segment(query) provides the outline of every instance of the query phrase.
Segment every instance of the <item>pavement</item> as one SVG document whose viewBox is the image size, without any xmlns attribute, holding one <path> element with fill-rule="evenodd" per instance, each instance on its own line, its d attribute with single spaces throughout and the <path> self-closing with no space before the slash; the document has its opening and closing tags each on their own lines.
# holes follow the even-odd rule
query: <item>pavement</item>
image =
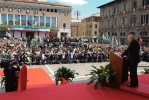
<svg viewBox="0 0 149 100">
<path fill-rule="evenodd" d="M 54 80 L 54 72 L 59 68 L 63 66 L 71 69 L 76 71 L 76 72 L 80 74 L 75 76 L 77 77 L 75 79 L 74 77 L 73 83 L 76 83 L 87 82 L 89 77 L 91 77 L 86 75 L 90 73 L 90 70 L 94 69 L 91 67 L 93 65 L 97 67 L 106 65 L 107 63 L 108 65 L 108 62 L 104 62 L 102 63 L 85 63 L 69 64 L 60 64 L 44 65 L 29 65 L 26 67 L 31 68 L 43 68 L 48 75 Z M 144 70 L 144 68 L 149 68 L 149 62 L 140 62 L 138 66 L 138 75 L 139 75 L 142 73 L 140 72 Z M 0 92 L 5 92 L 3 91 L 5 90 L 0 88 Z"/>
</svg>

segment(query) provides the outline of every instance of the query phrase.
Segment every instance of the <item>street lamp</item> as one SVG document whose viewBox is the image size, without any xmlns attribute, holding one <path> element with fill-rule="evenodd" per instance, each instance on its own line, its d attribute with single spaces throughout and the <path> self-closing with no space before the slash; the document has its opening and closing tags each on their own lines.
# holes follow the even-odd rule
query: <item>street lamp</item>
<svg viewBox="0 0 149 100">
<path fill-rule="evenodd" d="M 74 15 L 77 16 L 77 22 L 79 19 L 79 17 L 81 13 L 78 9 L 77 11 L 74 12 Z M 77 38 L 78 36 L 78 21 L 77 23 Z"/>
</svg>

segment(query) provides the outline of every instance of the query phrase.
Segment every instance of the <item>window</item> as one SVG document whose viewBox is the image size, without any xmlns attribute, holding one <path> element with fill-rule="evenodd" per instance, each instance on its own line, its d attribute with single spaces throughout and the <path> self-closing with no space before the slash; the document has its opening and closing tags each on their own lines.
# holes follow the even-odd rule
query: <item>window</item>
<svg viewBox="0 0 149 100">
<path fill-rule="evenodd" d="M 110 21 L 108 20 L 107 22 L 107 26 L 110 26 Z"/>
<path fill-rule="evenodd" d="M 142 0 L 142 6 L 149 5 L 149 0 Z"/>
<path fill-rule="evenodd" d="M 5 14 L 1 14 L 1 18 L 2 22 L 1 20 L 2 24 L 7 25 L 7 15 Z"/>
<path fill-rule="evenodd" d="M 114 26 L 118 25 L 117 24 L 117 19 L 114 19 Z"/>
<path fill-rule="evenodd" d="M 55 9 L 54 12 L 57 13 L 57 9 Z"/>
<path fill-rule="evenodd" d="M 56 11 L 59 13 L 61 13 L 61 10 L 59 9 Z"/>
<path fill-rule="evenodd" d="M 40 16 L 40 26 L 44 26 L 44 16 Z"/>
<path fill-rule="evenodd" d="M 109 8 L 108 15 L 110 15 L 110 10 Z"/>
<path fill-rule="evenodd" d="M 115 7 L 114 9 L 114 13 L 118 13 L 118 7 Z"/>
<path fill-rule="evenodd" d="M 63 28 L 66 28 L 66 23 L 63 23 Z"/>
<path fill-rule="evenodd" d="M 134 9 L 132 8 L 137 8 L 137 2 L 132 2 L 132 4 L 131 8 Z"/>
<path fill-rule="evenodd" d="M 97 35 L 97 31 L 96 32 L 95 30 L 94 35 Z"/>
<path fill-rule="evenodd" d="M 101 22 L 101 27 L 105 26 L 104 25 L 104 22 Z"/>
<path fill-rule="evenodd" d="M 130 20 L 130 24 L 138 22 L 137 21 L 137 17 L 135 16 L 131 16 Z"/>
<path fill-rule="evenodd" d="M 21 24 L 24 26 L 26 26 L 26 15 L 21 15 Z"/>
<path fill-rule="evenodd" d="M 15 15 L 15 25 L 20 25 L 20 15 Z"/>
<path fill-rule="evenodd" d="M 141 15 L 141 24 L 148 24 L 148 20 L 149 18 L 148 14 L 144 14 L 146 15 Z"/>
<path fill-rule="evenodd" d="M 143 36 L 147 36 L 149 34 L 146 32 L 140 32 L 140 35 Z"/>
<path fill-rule="evenodd" d="M 8 14 L 8 25 L 13 25 L 13 14 Z"/>
<path fill-rule="evenodd" d="M 8 8 L 8 6 L 5 6 L 5 8 Z"/>
<path fill-rule="evenodd" d="M 95 28 L 97 28 L 97 24 L 95 24 Z"/>
<path fill-rule="evenodd" d="M 102 11 L 102 17 L 104 17 L 104 11 Z"/>
<path fill-rule="evenodd" d="M 125 36 L 125 35 L 124 31 L 123 33 L 120 33 L 120 36 Z"/>
<path fill-rule="evenodd" d="M 112 36 L 117 36 L 117 33 L 112 33 Z"/>
<path fill-rule="evenodd" d="M 126 18 L 122 18 L 122 25 L 125 25 L 125 22 Z"/>
<path fill-rule="evenodd" d="M 56 27 L 56 17 L 52 17 L 52 24 L 51 22 L 52 27 Z"/>
<path fill-rule="evenodd" d="M 23 7 L 23 10 L 26 10 L 26 7 Z"/>
<path fill-rule="evenodd" d="M 39 16 L 34 16 L 34 21 L 35 21 L 39 22 Z"/>
<path fill-rule="evenodd" d="M 51 9 L 51 12 L 53 12 L 53 9 Z"/>
<path fill-rule="evenodd" d="M 123 10 L 126 11 L 126 4 L 124 4 Z"/>
<path fill-rule="evenodd" d="M 49 9 L 47 9 L 47 12 L 49 12 Z"/>
<path fill-rule="evenodd" d="M 40 8 L 40 11 L 42 11 L 42 8 Z"/>
<path fill-rule="evenodd" d="M 46 17 L 46 27 L 50 27 L 50 17 Z"/>
</svg>

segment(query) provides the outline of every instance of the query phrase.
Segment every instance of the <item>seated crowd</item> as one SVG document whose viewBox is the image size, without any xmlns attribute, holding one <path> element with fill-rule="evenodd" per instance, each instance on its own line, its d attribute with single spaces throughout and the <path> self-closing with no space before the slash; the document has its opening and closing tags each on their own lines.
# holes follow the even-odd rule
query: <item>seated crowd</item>
<svg viewBox="0 0 149 100">
<path fill-rule="evenodd" d="M 104 44 L 94 43 L 84 42 L 80 39 L 68 38 L 61 39 L 55 38 L 45 38 L 41 39 L 40 38 L 36 39 L 33 39 L 29 41 L 30 40 L 24 39 L 17 39 L 8 40 L 6 39 L 1 41 L 0 50 L 0 61 L 5 60 L 13 60 L 17 61 L 20 65 L 24 63 L 27 64 L 51 64 L 70 63 L 76 63 L 97 62 L 104 62 L 108 61 L 109 57 L 109 54 L 111 51 L 116 52 L 122 52 L 129 46 L 125 45 L 116 46 L 112 46 L 109 44 Z M 140 51 L 140 55 L 143 61 L 148 61 L 148 49 L 146 48 L 142 48 Z"/>
</svg>

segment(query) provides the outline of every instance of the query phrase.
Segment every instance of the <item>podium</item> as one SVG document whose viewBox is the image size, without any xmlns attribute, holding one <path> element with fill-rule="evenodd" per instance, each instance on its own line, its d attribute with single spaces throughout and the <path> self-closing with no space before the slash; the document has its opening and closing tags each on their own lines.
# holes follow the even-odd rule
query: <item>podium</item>
<svg viewBox="0 0 149 100">
<path fill-rule="evenodd" d="M 128 80 L 128 66 L 125 60 L 121 57 L 121 53 L 117 52 L 118 53 L 110 52 L 110 63 L 112 66 L 111 65 L 111 70 L 115 71 L 116 72 L 115 76 L 114 74 L 115 84 L 111 83 L 111 86 L 117 88 L 121 89 L 120 88 L 120 85 L 124 82 Z"/>
<path fill-rule="evenodd" d="M 21 91 L 26 90 L 27 84 L 27 68 L 25 64 L 23 64 L 21 69 L 19 73 L 18 86 L 18 91 Z"/>
</svg>

